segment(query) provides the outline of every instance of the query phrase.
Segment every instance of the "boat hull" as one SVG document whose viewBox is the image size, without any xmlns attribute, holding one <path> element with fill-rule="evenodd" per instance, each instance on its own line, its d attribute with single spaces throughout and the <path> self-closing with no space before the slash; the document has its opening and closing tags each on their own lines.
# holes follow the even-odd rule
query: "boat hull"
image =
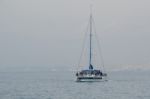
<svg viewBox="0 0 150 99">
<path fill-rule="evenodd" d="M 76 81 L 79 82 L 96 82 L 107 81 L 107 79 L 106 78 L 101 76 L 102 77 L 77 77 Z"/>
</svg>

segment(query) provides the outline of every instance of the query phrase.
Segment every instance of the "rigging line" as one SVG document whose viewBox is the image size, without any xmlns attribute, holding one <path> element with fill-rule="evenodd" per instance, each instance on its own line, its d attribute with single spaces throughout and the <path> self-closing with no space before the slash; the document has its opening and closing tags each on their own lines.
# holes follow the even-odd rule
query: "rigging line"
<svg viewBox="0 0 150 99">
<path fill-rule="evenodd" d="M 85 49 L 85 43 L 87 39 L 88 31 L 90 23 L 89 21 L 87 27 L 87 28 L 85 32 L 84 33 L 84 37 L 82 45 L 82 48 L 79 60 L 78 65 L 77 71 L 78 71 L 81 61 L 83 54 L 83 53 Z"/>
<path fill-rule="evenodd" d="M 100 44 L 100 40 L 99 40 L 97 35 L 95 23 L 93 18 L 92 17 L 94 27 L 95 35 L 98 45 L 98 48 L 101 55 L 100 54 L 101 61 L 102 59 L 102 64 L 104 71 L 105 72 L 106 72 L 104 64 L 104 58 L 103 60 L 102 50 Z"/>
<path fill-rule="evenodd" d="M 101 60 L 102 63 L 101 63 L 103 67 L 104 71 L 105 72 L 106 72 L 105 68 L 104 64 L 105 66 L 104 61 L 103 54 L 102 53 L 102 49 L 101 48 L 99 39 L 98 39 L 96 31 L 95 30 L 95 35 L 98 45 L 97 43 L 98 47 Z"/>
<path fill-rule="evenodd" d="M 92 19 L 94 28 L 94 35 L 95 39 L 94 39 L 96 43 L 96 47 L 98 50 L 98 55 L 96 54 L 100 59 L 102 62 L 101 57 L 101 53 L 100 52 L 98 44 L 99 46 L 99 44 L 97 40 L 96 29 L 95 28 L 94 19 Z M 98 65 L 102 65 L 103 67 L 103 63 L 97 60 L 98 64 Z"/>
</svg>

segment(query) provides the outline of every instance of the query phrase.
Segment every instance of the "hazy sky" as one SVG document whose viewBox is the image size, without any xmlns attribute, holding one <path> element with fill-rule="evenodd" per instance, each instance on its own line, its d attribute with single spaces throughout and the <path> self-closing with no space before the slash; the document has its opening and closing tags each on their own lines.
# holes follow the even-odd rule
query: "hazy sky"
<svg viewBox="0 0 150 99">
<path fill-rule="evenodd" d="M 80 55 L 81 51 L 84 32 L 86 28 L 89 16 L 89 6 L 91 2 L 90 0 L 0 0 L 0 66 L 1 70 L 13 69 L 48 68 L 76 68 Z M 98 35 L 101 40 L 101 45 L 105 64 L 107 69 L 119 67 L 122 68 L 127 65 L 134 65 L 136 69 L 136 65 L 143 65 L 144 68 L 150 64 L 150 21 L 150 0 L 92 0 L 93 6 L 93 14 L 95 21 Z"/>
</svg>

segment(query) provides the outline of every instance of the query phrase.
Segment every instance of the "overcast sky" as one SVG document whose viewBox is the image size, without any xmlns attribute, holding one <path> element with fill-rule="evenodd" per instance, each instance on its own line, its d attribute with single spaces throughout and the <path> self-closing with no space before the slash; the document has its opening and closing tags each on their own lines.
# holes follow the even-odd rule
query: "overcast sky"
<svg viewBox="0 0 150 99">
<path fill-rule="evenodd" d="M 107 69 L 118 68 L 122 68 L 128 65 L 133 65 L 135 69 L 137 65 L 141 65 L 145 68 L 149 67 L 150 61 L 150 12 L 150 0 L 86 0 L 0 0 L 0 70 L 22 69 L 47 68 L 51 69 L 54 68 L 65 68 L 69 69 L 76 68 L 78 63 L 81 51 L 84 34 L 88 21 L 90 11 L 89 8 L 91 1 L 93 5 L 93 14 L 95 21 L 97 32 L 99 37 L 101 41 L 101 46 L 105 64 Z"/>
</svg>

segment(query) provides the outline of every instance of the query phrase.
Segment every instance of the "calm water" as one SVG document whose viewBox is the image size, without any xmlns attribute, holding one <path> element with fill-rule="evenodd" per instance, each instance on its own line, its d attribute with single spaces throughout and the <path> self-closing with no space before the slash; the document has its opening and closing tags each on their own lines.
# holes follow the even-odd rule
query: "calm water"
<svg viewBox="0 0 150 99">
<path fill-rule="evenodd" d="M 75 82 L 75 78 L 73 73 L 71 72 L 11 72 L 7 73 L 1 72 L 0 75 L 0 99 L 150 99 L 150 76 L 149 78 L 150 73 L 146 72 L 115 72 L 109 73 L 109 81 L 105 82 L 89 82 L 79 83 Z"/>
</svg>

